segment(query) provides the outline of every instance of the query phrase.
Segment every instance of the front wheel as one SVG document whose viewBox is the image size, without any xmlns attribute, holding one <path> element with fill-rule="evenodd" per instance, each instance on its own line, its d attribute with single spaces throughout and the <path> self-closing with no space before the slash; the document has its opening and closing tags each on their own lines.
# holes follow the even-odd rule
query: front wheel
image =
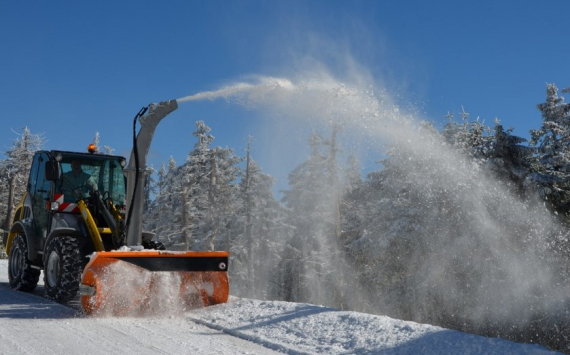
<svg viewBox="0 0 570 355">
<path fill-rule="evenodd" d="M 36 287 L 39 280 L 40 270 L 33 267 L 31 262 L 28 258 L 27 242 L 24 235 L 17 235 L 14 239 L 11 246 L 9 255 L 8 266 L 9 282 L 12 289 L 27 292 L 33 291 Z"/>
<path fill-rule="evenodd" d="M 46 297 L 60 303 L 64 304 L 70 302 L 77 295 L 81 278 L 82 270 L 82 259 L 78 241 L 74 238 L 68 237 L 52 238 L 47 244 L 44 251 L 44 284 Z"/>
</svg>

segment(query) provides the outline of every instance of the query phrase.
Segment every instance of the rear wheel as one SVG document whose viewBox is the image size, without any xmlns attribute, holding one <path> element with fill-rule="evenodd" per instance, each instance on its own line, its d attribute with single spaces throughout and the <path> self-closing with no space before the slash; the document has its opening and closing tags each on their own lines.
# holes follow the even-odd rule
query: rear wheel
<svg viewBox="0 0 570 355">
<path fill-rule="evenodd" d="M 52 238 L 47 244 L 44 251 L 44 284 L 46 297 L 60 303 L 67 303 L 73 299 L 77 294 L 81 278 L 82 268 L 82 258 L 79 247 L 79 242 L 74 238 L 68 237 Z"/>
<path fill-rule="evenodd" d="M 32 264 L 28 257 L 27 243 L 24 235 L 17 235 L 14 239 L 11 246 L 10 251 L 8 265 L 9 281 L 11 288 L 16 290 L 30 292 L 35 289 L 39 280 L 40 270 L 32 267 Z"/>
</svg>

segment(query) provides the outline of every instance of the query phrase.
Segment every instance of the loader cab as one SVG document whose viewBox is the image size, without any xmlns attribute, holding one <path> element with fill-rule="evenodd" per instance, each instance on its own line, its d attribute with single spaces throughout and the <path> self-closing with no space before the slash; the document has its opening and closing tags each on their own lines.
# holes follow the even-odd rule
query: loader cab
<svg viewBox="0 0 570 355">
<path fill-rule="evenodd" d="M 102 209 L 108 208 L 112 205 L 120 215 L 124 218 L 126 191 L 126 180 L 122 169 L 126 164 L 125 158 L 118 156 L 95 154 L 90 154 L 56 151 L 50 151 L 38 167 L 38 175 L 43 173 L 49 184 L 43 189 L 50 192 L 44 197 L 43 208 L 47 220 L 37 221 L 35 229 L 45 237 L 46 233 L 50 235 L 55 229 L 63 227 L 70 227 L 80 231 L 85 237 L 89 235 L 79 217 L 80 213 L 79 201 L 81 200 L 85 203 L 98 227 L 109 227 L 109 223 L 105 219 Z M 105 250 L 112 244 L 110 239 L 104 237 Z"/>
</svg>

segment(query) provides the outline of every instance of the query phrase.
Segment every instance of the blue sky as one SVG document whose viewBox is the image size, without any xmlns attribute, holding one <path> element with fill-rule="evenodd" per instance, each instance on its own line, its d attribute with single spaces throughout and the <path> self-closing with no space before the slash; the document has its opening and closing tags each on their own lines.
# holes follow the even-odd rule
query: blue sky
<svg viewBox="0 0 570 355">
<path fill-rule="evenodd" d="M 178 98 L 219 87 L 250 75 L 293 76 L 306 69 L 307 57 L 320 62 L 341 79 L 348 75 L 347 58 L 355 62 L 403 104 L 414 107 L 419 116 L 441 126 L 448 111 L 458 115 L 462 105 L 472 118 L 479 117 L 490 125 L 497 116 L 506 127 L 514 127 L 517 135 L 528 138 L 530 129 L 540 127 L 541 117 L 535 106 L 544 100 L 546 83 L 555 83 L 560 89 L 570 85 L 567 15 L 570 11 L 570 2 L 563 0 L 534 1 L 258 1 L 74 1 L 5 1 L 0 4 L 0 54 L 1 150 L 7 150 L 24 126 L 45 136 L 47 149 L 84 150 L 98 130 L 103 144 L 115 148 L 117 154 L 127 155 L 130 150 L 132 118 L 141 107 L 151 102 Z M 194 144 L 192 133 L 195 121 L 204 120 L 212 129 L 216 145 L 232 148 L 242 156 L 248 135 L 254 136 L 253 152 L 263 169 L 278 178 L 283 189 L 287 173 L 304 157 L 285 154 L 281 158 L 262 157 L 268 137 L 256 137 L 260 118 L 250 111 L 223 101 L 184 104 L 158 127 L 149 160 L 157 166 L 171 155 L 181 164 Z M 282 171 L 271 170 L 280 163 L 285 167 Z"/>
</svg>

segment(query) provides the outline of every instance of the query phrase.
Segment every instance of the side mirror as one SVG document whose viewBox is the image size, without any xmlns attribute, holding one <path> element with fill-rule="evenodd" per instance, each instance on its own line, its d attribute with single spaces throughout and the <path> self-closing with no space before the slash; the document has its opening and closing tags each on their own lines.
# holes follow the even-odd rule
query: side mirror
<svg viewBox="0 0 570 355">
<path fill-rule="evenodd" d="M 60 179 L 60 172 L 59 165 L 57 162 L 53 161 L 47 161 L 45 165 L 45 170 L 46 180 L 52 181 L 56 181 Z"/>
</svg>

